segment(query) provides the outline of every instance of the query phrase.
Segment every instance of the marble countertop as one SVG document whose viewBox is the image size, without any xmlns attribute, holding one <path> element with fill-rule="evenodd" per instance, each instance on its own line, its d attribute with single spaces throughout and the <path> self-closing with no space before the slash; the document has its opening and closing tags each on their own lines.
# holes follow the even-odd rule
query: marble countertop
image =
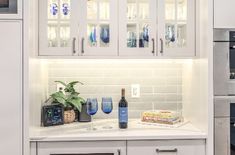
<svg viewBox="0 0 235 155">
<path fill-rule="evenodd" d="M 134 120 L 129 120 L 128 129 L 119 129 L 117 120 L 95 120 L 93 124 L 96 130 L 89 130 L 92 123 L 82 123 L 78 122 L 59 126 L 47 127 L 30 127 L 30 140 L 33 141 L 80 141 L 113 140 L 143 140 L 178 139 L 207 139 L 207 134 L 201 131 L 196 128 L 189 122 L 187 122 L 177 126 L 163 125 L 155 125 L 146 123 L 142 123 L 137 119 L 132 119 Z M 110 129 L 106 129 L 103 127 L 108 125 L 113 127 Z"/>
</svg>

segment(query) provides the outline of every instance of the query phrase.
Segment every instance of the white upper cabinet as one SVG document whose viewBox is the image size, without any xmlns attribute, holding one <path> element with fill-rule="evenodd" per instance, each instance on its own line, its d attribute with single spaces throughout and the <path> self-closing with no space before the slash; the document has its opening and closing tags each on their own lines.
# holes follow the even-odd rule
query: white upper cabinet
<svg viewBox="0 0 235 155">
<path fill-rule="evenodd" d="M 235 1 L 233 0 L 214 0 L 214 28 L 235 28 L 235 22 L 234 18 L 235 10 L 234 11 Z"/>
<path fill-rule="evenodd" d="M 73 0 L 41 0 L 39 1 L 40 5 L 39 4 L 40 8 L 39 7 L 40 12 L 39 19 L 39 55 L 76 55 L 77 53 L 76 44 L 77 46 L 77 37 L 79 36 L 78 31 L 79 28 L 77 22 L 76 24 L 77 18 L 75 21 L 73 16 L 76 4 L 80 2 L 79 1 Z"/>
<path fill-rule="evenodd" d="M 191 57 L 195 56 L 195 0 L 42 0 L 40 2 L 39 43 L 39 55 L 49 56 L 49 55 L 82 56 L 93 56 L 97 57 L 102 56 L 121 56 L 143 58 L 162 57 L 167 57 L 171 58 L 178 57 Z"/>
<path fill-rule="evenodd" d="M 159 0 L 158 3 L 159 12 L 158 23 L 158 28 L 159 32 L 158 39 L 158 49 L 159 53 L 161 56 L 172 57 L 182 57 L 195 56 L 195 1 L 193 0 Z"/>
<path fill-rule="evenodd" d="M 156 54 L 156 49 L 155 45 L 156 39 L 157 33 L 156 35 L 157 17 L 156 0 L 120 0 L 119 3 L 119 55 L 124 56 L 155 56 Z"/>
<path fill-rule="evenodd" d="M 113 56 L 117 55 L 117 53 L 118 45 L 117 47 L 118 41 L 117 37 L 118 35 L 118 26 L 117 11 L 118 1 L 116 0 L 83 0 L 82 3 L 83 7 L 82 26 L 81 32 L 82 30 L 81 47 L 81 55 L 86 56 Z"/>
</svg>

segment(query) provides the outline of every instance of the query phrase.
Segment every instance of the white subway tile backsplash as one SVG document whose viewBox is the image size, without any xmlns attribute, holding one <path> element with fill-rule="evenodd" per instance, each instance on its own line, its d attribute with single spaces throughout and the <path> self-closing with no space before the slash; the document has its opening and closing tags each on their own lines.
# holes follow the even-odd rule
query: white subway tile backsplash
<svg viewBox="0 0 235 155">
<path fill-rule="evenodd" d="M 75 88 L 81 93 L 80 95 L 85 98 L 97 98 L 99 103 L 101 103 L 101 97 L 112 97 L 114 106 L 113 112 L 109 117 L 117 117 L 117 109 L 121 94 L 121 88 L 126 88 L 126 97 L 129 104 L 129 117 L 132 118 L 139 117 L 143 111 L 155 109 L 165 109 L 176 110 L 182 108 L 182 63 L 140 63 L 136 62 L 130 63 L 104 63 L 100 62 L 96 63 L 69 63 L 57 62 L 48 64 L 48 77 L 49 75 L 48 83 L 49 85 L 48 90 L 49 94 L 53 93 L 56 89 L 56 83 L 53 81 L 59 80 L 67 82 L 78 80 L 84 83 L 84 85 L 79 85 Z M 131 98 L 131 84 L 140 84 L 140 98 Z M 99 108 L 99 111 L 94 118 L 108 118 Z"/>
</svg>

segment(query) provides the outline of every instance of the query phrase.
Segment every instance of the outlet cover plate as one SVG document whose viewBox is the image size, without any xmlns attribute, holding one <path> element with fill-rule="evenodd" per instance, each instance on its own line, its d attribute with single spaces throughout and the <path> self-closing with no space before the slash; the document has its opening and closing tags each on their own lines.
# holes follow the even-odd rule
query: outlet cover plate
<svg viewBox="0 0 235 155">
<path fill-rule="evenodd" d="M 134 98 L 139 98 L 140 96 L 140 84 L 132 84 L 131 87 L 131 97 Z"/>
</svg>

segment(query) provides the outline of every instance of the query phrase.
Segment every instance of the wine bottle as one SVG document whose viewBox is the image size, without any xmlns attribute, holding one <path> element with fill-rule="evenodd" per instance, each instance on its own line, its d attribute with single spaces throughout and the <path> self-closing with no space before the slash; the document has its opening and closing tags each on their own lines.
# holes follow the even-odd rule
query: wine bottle
<svg viewBox="0 0 235 155">
<path fill-rule="evenodd" d="M 128 104 L 125 98 L 125 89 L 122 89 L 121 93 L 122 95 L 121 99 L 119 103 L 119 109 L 118 107 L 119 115 L 119 128 L 122 129 L 126 129 L 128 126 Z"/>
</svg>

